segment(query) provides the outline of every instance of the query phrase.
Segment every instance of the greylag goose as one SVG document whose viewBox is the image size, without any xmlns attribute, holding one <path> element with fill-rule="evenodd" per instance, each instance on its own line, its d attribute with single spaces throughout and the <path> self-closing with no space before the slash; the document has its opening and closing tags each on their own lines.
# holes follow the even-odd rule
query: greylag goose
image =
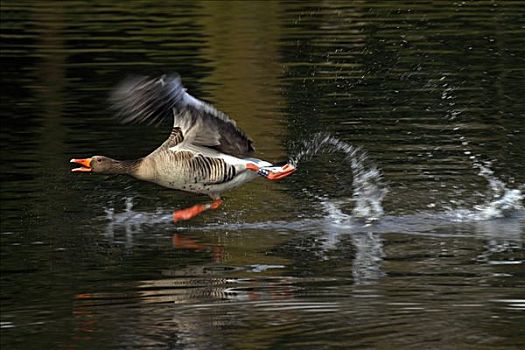
<svg viewBox="0 0 525 350">
<path fill-rule="evenodd" d="M 89 158 L 73 159 L 69 162 L 81 165 L 71 171 L 104 174 L 127 174 L 141 180 L 149 181 L 168 188 L 208 195 L 214 201 L 206 204 L 198 204 L 189 208 L 175 211 L 173 215 L 174 222 L 190 219 L 209 209 L 217 209 L 222 203 L 221 194 L 261 176 L 269 180 L 279 180 L 293 173 L 295 169 L 292 165 L 276 166 L 266 161 L 248 156 L 254 151 L 253 142 L 236 124 L 234 120 L 212 106 L 188 94 L 182 84 L 178 74 L 159 78 L 139 77 L 126 80 L 117 87 L 113 93 L 111 99 L 123 123 L 137 122 L 158 123 L 165 118 L 173 118 L 173 127 L 170 135 L 161 145 L 147 156 L 133 160 L 118 160 L 98 155 Z"/>
</svg>

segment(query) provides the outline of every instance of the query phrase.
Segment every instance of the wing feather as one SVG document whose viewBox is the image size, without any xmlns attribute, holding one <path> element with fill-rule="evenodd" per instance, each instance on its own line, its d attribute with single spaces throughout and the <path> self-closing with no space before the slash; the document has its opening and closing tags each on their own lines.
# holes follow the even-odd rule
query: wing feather
<svg viewBox="0 0 525 350">
<path fill-rule="evenodd" d="M 211 105 L 196 98 L 187 93 L 178 75 L 171 75 L 154 78 L 142 76 L 129 78 L 123 81 L 113 92 L 110 99 L 122 123 L 140 123 L 157 124 L 168 118 L 173 118 L 173 128 L 180 128 L 184 137 L 184 142 L 215 149 L 221 152 L 237 156 L 245 156 L 254 150 L 253 142 L 236 124 L 234 120 Z"/>
</svg>

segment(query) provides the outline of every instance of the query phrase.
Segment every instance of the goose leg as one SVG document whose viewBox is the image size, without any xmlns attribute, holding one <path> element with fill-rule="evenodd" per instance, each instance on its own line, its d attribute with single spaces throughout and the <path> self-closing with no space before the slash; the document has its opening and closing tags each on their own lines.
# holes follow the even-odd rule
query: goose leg
<svg viewBox="0 0 525 350">
<path fill-rule="evenodd" d="M 217 209 L 222 203 L 222 199 L 218 198 L 211 203 L 202 204 L 198 204 L 186 209 L 178 210 L 173 213 L 173 220 L 175 223 L 182 220 L 188 220 L 200 214 L 205 211 L 212 209 Z"/>
<path fill-rule="evenodd" d="M 253 163 L 248 163 L 246 166 L 247 169 L 255 172 L 259 175 L 264 177 L 269 180 L 274 181 L 279 180 L 292 174 L 297 169 L 293 165 L 287 164 L 283 166 L 272 166 L 260 167 Z"/>
</svg>

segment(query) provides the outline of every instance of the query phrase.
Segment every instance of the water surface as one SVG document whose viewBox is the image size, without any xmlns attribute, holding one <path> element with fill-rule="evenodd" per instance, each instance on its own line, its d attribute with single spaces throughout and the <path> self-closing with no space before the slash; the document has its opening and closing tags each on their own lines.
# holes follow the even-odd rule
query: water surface
<svg viewBox="0 0 525 350">
<path fill-rule="evenodd" d="M 524 3 L 520 1 L 322 2 L 103 2 L 36 2 L 4 1 L 1 10 L 2 69 L 1 186 L 1 346 L 7 349 L 67 349 L 120 348 L 188 349 L 408 349 L 521 349 L 525 341 L 525 273 L 523 192 L 525 181 Z M 276 184 L 260 179 L 226 195 L 224 208 L 177 225 L 171 223 L 170 212 L 208 199 L 168 190 L 129 178 L 70 173 L 69 158 L 100 154 L 127 159 L 144 155 L 164 140 L 170 129 L 119 125 L 112 117 L 106 100 L 113 86 L 129 74 L 159 74 L 179 72 L 190 92 L 230 114 L 255 141 L 258 156 L 273 161 L 289 159 L 298 163 L 298 173 Z"/>
</svg>

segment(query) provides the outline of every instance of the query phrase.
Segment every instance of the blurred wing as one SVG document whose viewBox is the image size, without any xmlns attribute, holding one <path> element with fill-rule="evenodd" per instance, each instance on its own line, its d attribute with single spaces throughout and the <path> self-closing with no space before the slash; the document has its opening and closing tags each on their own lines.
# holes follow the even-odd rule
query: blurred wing
<svg viewBox="0 0 525 350">
<path fill-rule="evenodd" d="M 228 116 L 211 105 L 195 98 L 186 92 L 178 75 L 172 75 L 159 78 L 141 77 L 128 78 L 115 89 L 110 99 L 120 118 L 123 123 L 139 123 L 158 124 L 166 118 L 173 118 L 173 128 L 180 128 L 184 137 L 184 142 L 216 149 L 221 152 L 239 156 L 245 155 L 254 151 L 253 142 Z"/>
</svg>

